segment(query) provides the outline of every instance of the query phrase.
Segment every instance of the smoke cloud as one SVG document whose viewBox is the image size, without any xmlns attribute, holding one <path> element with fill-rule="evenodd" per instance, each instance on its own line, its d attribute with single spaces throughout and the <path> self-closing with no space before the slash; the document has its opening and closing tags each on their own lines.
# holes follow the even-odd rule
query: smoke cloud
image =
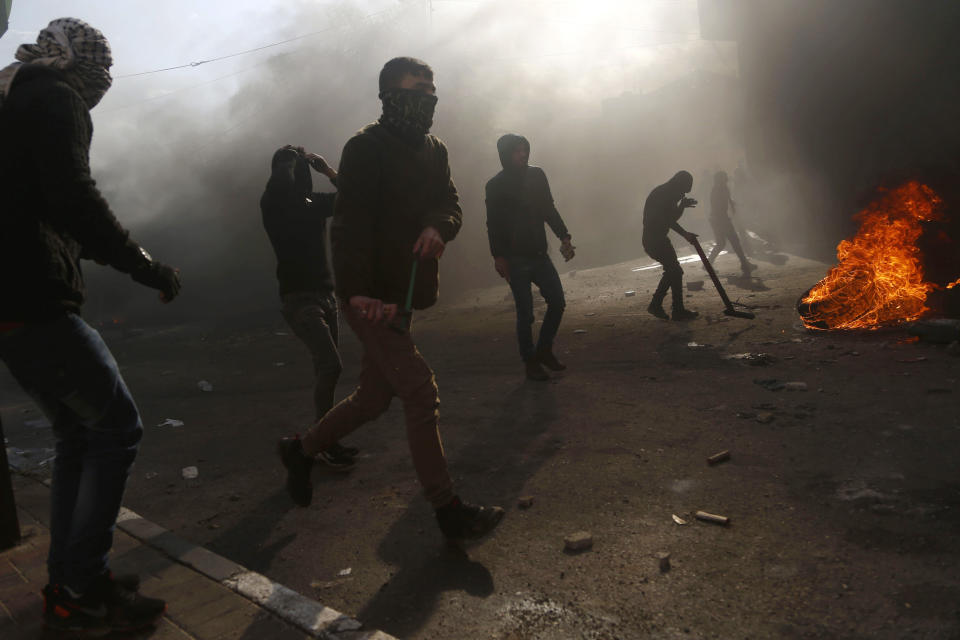
<svg viewBox="0 0 960 640">
<path fill-rule="evenodd" d="M 115 86 L 124 96 L 95 111 L 94 176 L 120 218 L 155 257 L 182 269 L 184 284 L 181 299 L 159 313 L 152 296 L 122 276 L 91 264 L 87 277 L 91 294 L 86 313 L 94 322 L 122 318 L 139 321 L 238 316 L 278 307 L 272 250 L 261 225 L 258 200 L 268 176 L 270 156 L 281 144 L 294 143 L 320 154 L 336 167 L 342 146 L 356 130 L 380 116 L 376 77 L 385 60 L 401 54 L 421 57 L 434 67 L 440 101 L 433 131 L 449 146 L 452 171 L 464 211 L 464 229 L 443 257 L 440 298 L 450 299 L 469 289 L 498 282 L 487 247 L 483 187 L 500 168 L 494 141 L 505 132 L 518 132 L 532 141 L 531 163 L 545 168 L 559 209 L 573 235 L 578 251 L 574 269 L 644 256 L 640 245 L 642 204 L 649 190 L 683 168 L 692 171 L 701 208 L 686 213 L 683 222 L 689 229 L 706 231 L 706 203 L 713 172 L 721 168 L 731 173 L 742 158 L 742 105 L 736 73 L 736 45 L 699 41 L 696 3 L 608 3 L 540 2 L 522 3 L 499 1 L 435 3 L 432 16 L 422 2 L 289 4 L 272 16 L 280 40 L 323 29 L 320 34 L 248 56 L 221 77 L 165 95 L 160 77 L 118 79 Z M 315 190 L 332 189 L 323 177 L 315 174 Z"/>
</svg>

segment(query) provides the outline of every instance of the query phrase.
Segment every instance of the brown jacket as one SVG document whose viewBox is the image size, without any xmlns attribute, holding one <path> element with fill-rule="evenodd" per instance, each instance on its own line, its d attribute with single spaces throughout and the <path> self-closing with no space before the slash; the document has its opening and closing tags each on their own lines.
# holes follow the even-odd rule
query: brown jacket
<svg viewBox="0 0 960 640">
<path fill-rule="evenodd" d="M 342 153 L 333 225 L 331 229 L 332 253 L 337 293 L 344 301 L 358 295 L 381 299 L 386 303 L 405 304 L 414 259 L 413 246 L 424 228 L 431 226 L 437 229 L 446 243 L 452 240 L 461 228 L 462 212 L 458 202 L 458 194 L 451 178 L 446 147 L 437 137 L 428 134 L 417 149 L 405 142 L 378 123 L 367 125 L 347 142 Z M 435 304 L 438 294 L 438 260 L 420 260 L 414 289 L 413 308 L 423 309 Z"/>
</svg>

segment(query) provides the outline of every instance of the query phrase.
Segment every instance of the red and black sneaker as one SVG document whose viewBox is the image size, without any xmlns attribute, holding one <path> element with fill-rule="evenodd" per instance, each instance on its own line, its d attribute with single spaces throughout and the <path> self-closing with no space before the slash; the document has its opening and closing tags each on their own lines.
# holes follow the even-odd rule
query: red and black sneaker
<svg viewBox="0 0 960 640">
<path fill-rule="evenodd" d="M 114 631 L 129 632 L 155 625 L 166 610 L 166 603 L 162 600 L 146 597 L 132 590 L 109 574 L 97 579 L 85 593 L 76 596 L 69 588 L 58 585 L 48 585 L 43 589 L 44 603 L 44 623 L 51 629 L 93 637 L 106 635 Z M 131 583 L 124 575 L 124 582 Z"/>
</svg>

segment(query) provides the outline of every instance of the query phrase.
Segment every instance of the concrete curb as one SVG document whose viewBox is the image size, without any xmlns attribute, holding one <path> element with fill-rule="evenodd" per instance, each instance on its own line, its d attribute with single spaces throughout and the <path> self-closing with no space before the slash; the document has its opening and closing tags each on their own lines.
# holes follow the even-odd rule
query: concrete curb
<svg viewBox="0 0 960 640">
<path fill-rule="evenodd" d="M 191 542 L 184 540 L 126 508 L 121 508 L 116 524 L 121 530 L 179 563 L 189 567 L 228 588 L 312 636 L 326 640 L 399 640 L 393 636 L 376 630 L 363 631 L 361 622 L 294 591 L 263 576 Z"/>
</svg>

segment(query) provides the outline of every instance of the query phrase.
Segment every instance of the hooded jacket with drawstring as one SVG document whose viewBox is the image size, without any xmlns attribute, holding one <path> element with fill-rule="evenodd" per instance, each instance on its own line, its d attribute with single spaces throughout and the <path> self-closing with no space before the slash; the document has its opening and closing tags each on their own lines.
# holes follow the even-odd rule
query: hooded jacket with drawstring
<svg viewBox="0 0 960 640">
<path fill-rule="evenodd" d="M 508 134 L 498 139 L 497 146 L 503 170 L 486 183 L 487 230 L 491 254 L 495 257 L 531 257 L 547 255 L 547 244 L 544 223 L 548 224 L 557 237 L 562 240 L 570 235 L 555 206 L 546 175 L 542 169 L 534 166 L 514 167 L 511 163 L 511 155 L 520 144 L 529 148 L 529 142 L 522 136 Z"/>
</svg>

